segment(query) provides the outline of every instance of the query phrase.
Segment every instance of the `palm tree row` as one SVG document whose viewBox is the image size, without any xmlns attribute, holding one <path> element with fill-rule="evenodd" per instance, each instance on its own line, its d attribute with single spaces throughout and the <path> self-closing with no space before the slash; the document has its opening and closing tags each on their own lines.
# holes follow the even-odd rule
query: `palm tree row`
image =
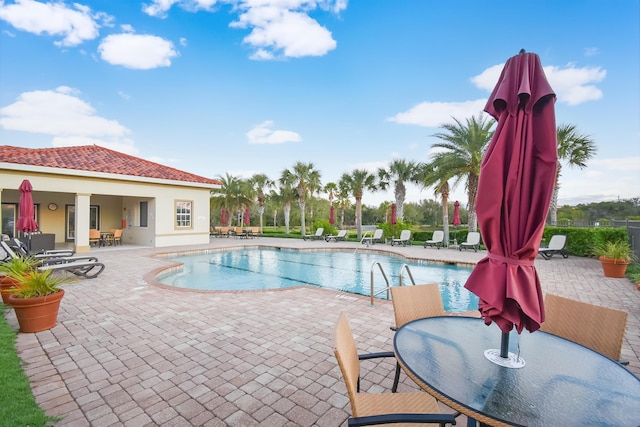
<svg viewBox="0 0 640 427">
<path fill-rule="evenodd" d="M 306 220 L 307 202 L 322 192 L 328 195 L 329 203 L 338 209 L 340 219 L 339 223 L 344 226 L 345 210 L 351 206 L 351 196 L 355 201 L 355 221 L 359 239 L 362 234 L 362 202 L 365 192 L 374 192 L 393 187 L 397 219 L 401 221 L 404 216 L 404 205 L 406 194 L 406 183 L 415 183 L 424 189 L 431 188 L 441 199 L 446 240 L 448 237 L 448 198 L 451 191 L 464 182 L 467 195 L 468 225 L 470 231 L 477 231 L 477 219 L 475 209 L 481 163 L 487 147 L 493 135 L 494 120 L 482 115 L 478 117 L 473 116 L 464 122 L 454 119 L 454 123 L 442 125 L 442 130 L 433 135 L 441 141 L 432 144 L 433 153 L 428 162 L 417 162 L 394 158 L 385 168 L 379 168 L 376 173 L 361 168 L 343 173 L 337 183 L 329 182 L 323 185 L 321 181 L 321 173 L 313 163 L 296 162 L 291 169 L 283 169 L 277 182 L 262 173 L 245 180 L 227 174 L 219 177 L 222 187 L 212 191 L 211 205 L 212 211 L 219 209 L 229 226 L 235 218 L 241 225 L 247 209 L 257 202 L 261 230 L 267 197 L 283 209 L 286 233 L 290 233 L 290 216 L 292 203 L 296 202 L 300 211 L 301 233 L 306 236 Z M 558 151 L 558 165 L 554 193 L 548 220 L 555 221 L 562 162 L 581 168 L 586 167 L 586 162 L 595 155 L 596 148 L 593 140 L 577 131 L 573 125 L 560 125 L 557 129 Z"/>
</svg>

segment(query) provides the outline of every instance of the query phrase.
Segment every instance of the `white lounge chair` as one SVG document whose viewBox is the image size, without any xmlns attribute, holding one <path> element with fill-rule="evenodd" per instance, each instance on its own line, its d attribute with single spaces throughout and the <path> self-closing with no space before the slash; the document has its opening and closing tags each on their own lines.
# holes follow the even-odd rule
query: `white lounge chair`
<svg viewBox="0 0 640 427">
<path fill-rule="evenodd" d="M 363 244 L 370 244 L 372 245 L 377 242 L 381 243 L 382 242 L 383 234 L 384 231 L 381 229 L 376 229 L 372 236 L 368 236 L 365 234 L 362 239 L 361 242 Z"/>
<path fill-rule="evenodd" d="M 339 230 L 338 234 L 336 235 L 330 235 L 326 236 L 325 240 L 328 242 L 331 241 L 337 242 L 346 240 L 347 230 Z"/>
<path fill-rule="evenodd" d="M 316 229 L 316 233 L 312 235 L 307 235 L 303 236 L 303 240 L 308 240 L 306 239 L 313 240 L 319 240 L 324 238 L 323 233 L 324 233 L 324 229 L 321 227 L 320 227 Z"/>
<path fill-rule="evenodd" d="M 432 239 L 430 240 L 425 241 L 424 246 L 426 249 L 429 245 L 430 246 L 436 247 L 438 249 L 442 246 L 444 245 L 444 231 L 440 230 L 436 230 L 433 234 Z"/>
<path fill-rule="evenodd" d="M 564 258 L 568 258 L 568 255 L 565 249 L 567 241 L 567 235 L 553 235 L 549 242 L 548 247 L 539 248 L 538 253 L 546 259 L 550 259 L 554 254 L 561 254 Z"/>
<path fill-rule="evenodd" d="M 400 244 L 403 246 L 407 246 L 405 245 L 410 244 L 411 231 L 409 230 L 402 230 L 399 238 L 395 239 L 392 239 L 391 244 L 393 246 L 396 244 Z"/>
<path fill-rule="evenodd" d="M 460 252 L 463 249 L 469 249 L 473 248 L 476 253 L 479 248 L 480 242 L 480 233 L 478 232 L 469 232 L 467 236 L 467 238 L 466 242 L 464 242 L 460 243 L 459 248 Z"/>
</svg>

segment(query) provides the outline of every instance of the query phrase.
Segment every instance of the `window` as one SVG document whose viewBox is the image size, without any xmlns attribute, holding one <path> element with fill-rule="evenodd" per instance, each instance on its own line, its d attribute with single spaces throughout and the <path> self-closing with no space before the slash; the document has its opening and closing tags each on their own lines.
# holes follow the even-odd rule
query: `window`
<svg viewBox="0 0 640 427">
<path fill-rule="evenodd" d="M 176 201 L 176 224 L 177 228 L 190 228 L 192 225 L 192 201 Z"/>
<path fill-rule="evenodd" d="M 146 201 L 141 201 L 139 204 L 139 226 L 142 227 L 147 227 L 148 225 L 148 202 Z"/>
</svg>

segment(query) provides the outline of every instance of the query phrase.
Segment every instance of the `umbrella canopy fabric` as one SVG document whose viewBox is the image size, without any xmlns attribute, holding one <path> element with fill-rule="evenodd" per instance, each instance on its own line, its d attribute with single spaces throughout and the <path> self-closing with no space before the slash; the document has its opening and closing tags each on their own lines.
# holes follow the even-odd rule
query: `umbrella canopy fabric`
<svg viewBox="0 0 640 427">
<path fill-rule="evenodd" d="M 335 210 L 333 204 L 332 206 L 331 204 L 330 209 L 329 223 L 332 225 L 335 223 Z"/>
<path fill-rule="evenodd" d="M 395 203 L 391 205 L 391 215 L 390 224 L 395 225 L 397 222 L 397 212 L 396 205 Z"/>
<path fill-rule="evenodd" d="M 19 191 L 21 192 L 19 202 L 19 214 L 16 226 L 16 230 L 23 232 L 32 232 L 38 230 L 38 225 L 34 218 L 35 210 L 32 197 L 32 186 L 29 180 L 24 180 L 19 187 Z"/>
<path fill-rule="evenodd" d="M 226 210 L 227 209 L 223 208 L 221 210 L 221 222 L 222 224 L 226 224 L 227 222 L 226 214 Z"/>
<path fill-rule="evenodd" d="M 460 213 L 460 207 L 459 209 L 460 204 L 458 201 L 454 201 L 454 209 L 453 216 L 452 225 L 457 226 L 461 224 Z"/>
<path fill-rule="evenodd" d="M 248 207 L 246 207 L 245 210 L 244 220 L 244 224 L 248 226 L 250 223 L 250 212 Z"/>
<path fill-rule="evenodd" d="M 555 95 L 546 78 L 537 54 L 521 52 L 507 61 L 497 84 L 484 109 L 499 122 L 482 162 L 478 188 L 476 209 L 481 233 L 489 254 L 476 265 L 465 286 L 480 298 L 479 309 L 486 324 L 495 322 L 505 334 L 515 327 L 519 333 L 525 328 L 531 332 L 536 331 L 544 320 L 544 308 L 539 278 L 534 263 L 540 243 L 553 190 L 557 163 L 557 147 L 554 105 Z"/>
</svg>

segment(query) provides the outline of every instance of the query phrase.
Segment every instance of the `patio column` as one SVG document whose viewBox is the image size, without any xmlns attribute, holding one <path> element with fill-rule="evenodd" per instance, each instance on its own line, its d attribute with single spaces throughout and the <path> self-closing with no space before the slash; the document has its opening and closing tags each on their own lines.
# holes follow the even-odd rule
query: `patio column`
<svg viewBox="0 0 640 427">
<path fill-rule="evenodd" d="M 90 198 L 91 194 L 84 194 L 78 193 L 75 197 L 75 221 L 74 225 L 75 239 L 75 249 L 76 253 L 86 253 L 90 251 L 89 239 L 90 217 Z"/>
</svg>

